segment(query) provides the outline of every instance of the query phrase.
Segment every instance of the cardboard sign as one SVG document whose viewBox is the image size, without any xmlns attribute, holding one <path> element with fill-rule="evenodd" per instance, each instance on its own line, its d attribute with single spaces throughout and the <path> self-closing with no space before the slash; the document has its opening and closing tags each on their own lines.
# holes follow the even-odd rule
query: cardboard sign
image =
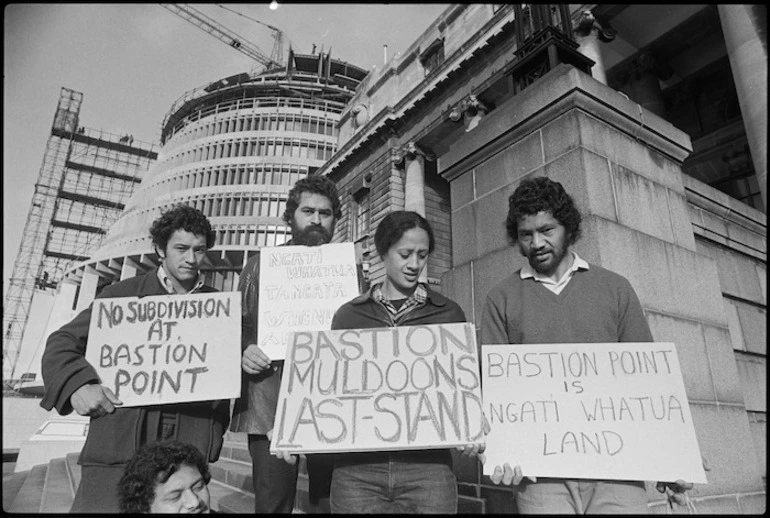
<svg viewBox="0 0 770 518">
<path fill-rule="evenodd" d="M 240 343 L 241 325 L 240 294 L 236 292 L 94 299 L 85 358 L 98 372 L 102 384 L 110 388 L 126 407 L 233 398 L 240 397 L 241 369 L 240 365 L 241 351 Z"/>
<path fill-rule="evenodd" d="M 680 479 L 694 483 L 707 483 L 674 343 L 592 343 L 576 344 L 482 345 L 482 377 L 485 414 L 492 426 L 487 438 L 485 474 L 490 475 L 496 466 L 508 462 L 511 466 L 520 465 L 525 476 L 632 480 L 673 481 Z"/>
<path fill-rule="evenodd" d="M 393 450 L 440 448 L 483 442 L 483 418 L 481 410 L 480 378 L 474 326 L 466 323 L 333 331 L 297 332 L 292 334 L 282 377 L 271 450 L 297 453 Z"/>
<path fill-rule="evenodd" d="M 260 269 L 258 323 L 258 343 L 271 360 L 281 360 L 285 358 L 289 332 L 330 329 L 333 315 L 340 306 L 359 295 L 358 280 L 353 242 L 315 246 L 285 246 L 260 248 Z"/>
</svg>

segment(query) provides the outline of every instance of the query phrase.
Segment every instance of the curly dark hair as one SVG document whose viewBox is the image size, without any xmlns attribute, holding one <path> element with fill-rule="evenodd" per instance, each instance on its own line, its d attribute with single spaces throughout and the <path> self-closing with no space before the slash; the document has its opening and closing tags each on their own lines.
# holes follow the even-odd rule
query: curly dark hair
<svg viewBox="0 0 770 518">
<path fill-rule="evenodd" d="M 392 246 L 399 241 L 405 232 L 413 228 L 422 228 L 427 232 L 429 239 L 429 253 L 432 253 L 435 247 L 435 242 L 433 230 L 428 221 L 422 216 L 416 212 L 410 211 L 393 211 L 386 215 L 377 227 L 374 238 L 375 247 L 380 257 L 384 257 Z"/>
<path fill-rule="evenodd" d="M 329 199 L 332 205 L 334 220 L 337 221 L 342 217 L 341 204 L 336 186 L 334 182 L 326 176 L 314 175 L 310 175 L 297 181 L 289 192 L 285 210 L 283 216 L 283 220 L 290 225 L 295 212 L 299 205 L 302 193 L 307 192 L 311 194 L 318 194 L 324 196 Z"/>
<path fill-rule="evenodd" d="M 549 212 L 566 230 L 568 238 L 568 244 L 574 244 L 580 237 L 582 232 L 580 226 L 582 218 L 571 196 L 566 192 L 561 184 L 546 177 L 536 177 L 523 181 L 509 198 L 509 211 L 506 220 L 506 229 L 508 238 L 511 244 L 518 243 L 518 223 L 521 218 L 541 212 Z"/>
<path fill-rule="evenodd" d="M 199 236 L 205 236 L 207 248 L 211 248 L 214 246 L 216 235 L 212 228 L 210 223 L 204 214 L 200 211 L 191 206 L 181 203 L 175 205 L 164 213 L 154 221 L 150 229 L 153 244 L 158 249 L 165 251 L 168 241 L 176 230 L 181 229 Z"/>
<path fill-rule="evenodd" d="M 149 513 L 151 505 L 155 497 L 155 485 L 165 483 L 181 466 L 186 465 L 198 469 L 207 485 L 211 478 L 208 465 L 202 453 L 192 445 L 173 440 L 145 444 L 136 451 L 127 465 L 118 485 L 119 504 L 120 512 L 126 514 L 131 513 L 144 514 Z"/>
</svg>

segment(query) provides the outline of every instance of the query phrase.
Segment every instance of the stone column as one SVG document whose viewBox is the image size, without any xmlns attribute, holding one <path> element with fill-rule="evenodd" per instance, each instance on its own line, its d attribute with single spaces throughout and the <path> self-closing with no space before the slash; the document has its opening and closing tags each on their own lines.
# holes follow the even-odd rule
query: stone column
<svg viewBox="0 0 770 518">
<path fill-rule="evenodd" d="M 414 143 L 411 142 L 407 144 L 404 157 L 405 161 L 405 183 L 404 187 L 405 195 L 405 210 L 416 212 L 425 217 L 425 197 L 424 190 L 425 184 L 424 161 L 424 154 L 417 149 Z"/>
<path fill-rule="evenodd" d="M 667 79 L 671 77 L 672 71 L 666 64 L 659 61 L 649 52 L 642 52 L 635 57 L 625 66 L 625 70 L 621 74 L 620 82 L 626 85 L 623 89 L 632 100 L 651 112 L 665 119 L 666 115 L 664 102 L 662 96 L 659 79 Z"/>
<path fill-rule="evenodd" d="M 767 50 L 760 37 L 760 29 L 767 21 L 759 20 L 759 16 L 764 16 L 764 9 L 761 14 L 757 10 L 761 6 L 731 4 L 717 6 L 738 98 L 756 175 L 758 181 L 765 210 L 767 210 L 767 92 Z"/>
<path fill-rule="evenodd" d="M 608 27 L 603 27 L 596 20 L 590 10 L 584 10 L 581 14 L 578 20 L 574 31 L 576 42 L 580 45 L 578 51 L 595 62 L 591 70 L 591 75 L 601 83 L 607 84 L 606 72 L 600 47 L 601 43 L 611 41 L 616 37 L 616 32 L 612 29 Z"/>
</svg>

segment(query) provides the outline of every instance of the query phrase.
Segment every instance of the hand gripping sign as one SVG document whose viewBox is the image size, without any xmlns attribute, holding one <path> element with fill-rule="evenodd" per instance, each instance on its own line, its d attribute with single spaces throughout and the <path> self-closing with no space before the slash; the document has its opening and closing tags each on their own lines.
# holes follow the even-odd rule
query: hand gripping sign
<svg viewBox="0 0 770 518">
<path fill-rule="evenodd" d="M 240 397 L 241 315 L 239 293 L 229 292 L 98 299 L 94 299 L 85 358 L 98 372 L 102 383 L 113 391 L 126 407 L 232 398 Z"/>
<path fill-rule="evenodd" d="M 693 483 L 707 483 L 674 343 L 573 343 L 554 344 L 482 345 L 482 381 L 484 389 L 484 410 L 491 427 L 487 440 L 484 474 L 490 475 L 496 467 L 508 462 L 511 466 L 520 465 L 524 476 L 573 478 L 674 481 L 680 479 Z"/>
<path fill-rule="evenodd" d="M 298 332 L 290 334 L 271 445 L 271 452 L 307 453 L 445 448 L 484 441 L 479 369 L 474 326 L 464 323 L 404 327 Z"/>
<path fill-rule="evenodd" d="M 285 358 L 288 335 L 293 331 L 329 329 L 333 315 L 340 306 L 359 295 L 358 280 L 353 243 L 339 243 L 316 246 L 291 246 L 265 247 L 260 250 L 260 269 L 258 323 L 258 344 L 271 360 L 281 360 Z"/>
</svg>

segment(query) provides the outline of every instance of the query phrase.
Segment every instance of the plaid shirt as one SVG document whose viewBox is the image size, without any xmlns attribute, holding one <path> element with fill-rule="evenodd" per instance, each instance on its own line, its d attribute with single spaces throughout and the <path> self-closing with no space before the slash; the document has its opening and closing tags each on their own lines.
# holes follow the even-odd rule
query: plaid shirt
<svg viewBox="0 0 770 518">
<path fill-rule="evenodd" d="M 414 292 L 398 309 L 388 300 L 383 295 L 381 289 L 382 284 L 375 286 L 372 290 L 372 298 L 383 306 L 387 310 L 393 325 L 397 325 L 411 310 L 425 305 L 427 301 L 427 291 L 423 284 L 418 283 Z"/>
<path fill-rule="evenodd" d="M 173 295 L 177 293 L 172 283 L 167 274 L 163 265 L 158 268 L 158 277 L 162 285 L 168 293 Z M 204 279 L 202 275 L 198 274 L 195 285 L 193 287 L 187 294 L 192 294 L 197 292 L 204 284 Z"/>
</svg>

